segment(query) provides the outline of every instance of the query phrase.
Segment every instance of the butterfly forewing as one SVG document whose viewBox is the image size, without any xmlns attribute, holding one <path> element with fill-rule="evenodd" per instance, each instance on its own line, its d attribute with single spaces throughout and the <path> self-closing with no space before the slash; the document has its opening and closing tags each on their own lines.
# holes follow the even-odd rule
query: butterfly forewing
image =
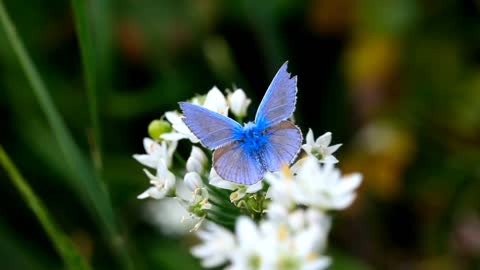
<svg viewBox="0 0 480 270">
<path fill-rule="evenodd" d="M 211 149 L 215 149 L 221 146 L 231 142 L 235 139 L 233 135 L 236 132 L 241 131 L 242 128 L 240 124 L 230 118 L 197 105 L 184 102 L 180 102 L 180 106 L 185 116 L 184 121 L 189 128 L 200 140 L 204 145 Z"/>
<path fill-rule="evenodd" d="M 290 78 L 290 73 L 287 72 L 287 61 L 279 70 L 272 81 L 257 111 L 255 118 L 255 123 L 266 126 L 273 125 L 290 117 L 295 109 L 297 86 L 297 76 Z"/>
<path fill-rule="evenodd" d="M 233 142 L 219 148 L 214 152 L 213 159 L 214 167 L 218 175 L 222 177 L 223 179 L 235 182 L 241 184 L 251 185 L 257 182 L 262 178 L 265 171 L 262 169 L 261 165 L 255 158 L 245 151 L 238 142 Z"/>
<path fill-rule="evenodd" d="M 302 134 L 298 127 L 289 121 L 283 121 L 267 129 L 266 131 L 269 136 L 269 141 L 264 150 L 264 159 L 265 159 L 268 171 L 278 171 L 282 165 L 289 165 L 294 160 L 298 153 L 302 142 Z"/>
</svg>

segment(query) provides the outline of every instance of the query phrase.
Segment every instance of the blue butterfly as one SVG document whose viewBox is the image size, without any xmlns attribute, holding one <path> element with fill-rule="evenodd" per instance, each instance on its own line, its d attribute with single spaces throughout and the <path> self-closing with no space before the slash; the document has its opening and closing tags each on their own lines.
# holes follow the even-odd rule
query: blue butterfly
<svg viewBox="0 0 480 270">
<path fill-rule="evenodd" d="M 267 171 L 279 171 L 282 165 L 288 165 L 294 160 L 300 149 L 303 138 L 300 129 L 287 119 L 291 116 L 295 108 L 297 87 L 297 76 L 290 78 L 290 73 L 287 72 L 287 61 L 278 71 L 270 85 L 257 111 L 254 122 L 247 122 L 243 127 L 237 122 L 230 118 L 200 106 L 184 102 L 179 103 L 185 117 L 183 120 L 192 132 L 200 139 L 201 143 L 210 149 L 215 151 L 213 155 L 213 165 L 218 175 L 224 179 L 240 184 L 250 185 L 259 181 Z"/>
</svg>

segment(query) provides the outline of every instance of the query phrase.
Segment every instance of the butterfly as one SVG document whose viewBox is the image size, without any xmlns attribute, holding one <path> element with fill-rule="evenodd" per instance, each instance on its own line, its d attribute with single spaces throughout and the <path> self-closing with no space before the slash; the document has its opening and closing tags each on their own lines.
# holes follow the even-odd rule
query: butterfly
<svg viewBox="0 0 480 270">
<path fill-rule="evenodd" d="M 267 171 L 273 172 L 280 170 L 283 165 L 289 165 L 296 157 L 300 149 L 303 138 L 300 129 L 287 119 L 293 114 L 295 109 L 297 88 L 297 76 L 291 77 L 287 70 L 287 62 L 285 62 L 278 71 L 267 90 L 257 110 L 254 122 L 249 122 L 243 125 L 228 117 L 200 106 L 185 102 L 179 103 L 184 115 L 183 121 L 204 146 L 214 151 L 213 156 L 213 165 L 215 170 L 220 177 L 226 180 L 240 184 L 250 185 L 259 181 Z"/>
</svg>

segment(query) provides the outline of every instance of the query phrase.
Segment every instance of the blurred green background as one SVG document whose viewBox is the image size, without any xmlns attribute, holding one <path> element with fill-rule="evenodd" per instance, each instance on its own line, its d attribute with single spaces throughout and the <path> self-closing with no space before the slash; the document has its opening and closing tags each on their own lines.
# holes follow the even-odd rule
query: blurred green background
<svg viewBox="0 0 480 270">
<path fill-rule="evenodd" d="M 4 13 L 0 35 L 0 109 L 1 115 L 0 142 L 57 224 L 95 269 L 201 269 L 187 249 L 196 241 L 192 236 L 180 237 L 164 232 L 151 223 L 152 213 L 145 210 L 148 203 L 135 198 L 149 186 L 140 166 L 131 156 L 135 153 L 143 153 L 142 138 L 147 136 L 147 124 L 168 110 L 178 109 L 177 102 L 208 91 L 214 84 L 221 89 L 237 87 L 244 89 L 253 102 L 250 111 L 252 115 L 276 71 L 284 61 L 289 60 L 289 70 L 298 76 L 298 102 L 294 118 L 305 133 L 310 126 L 317 136 L 331 130 L 334 143 L 344 143 L 337 156 L 344 172 L 361 171 L 365 176 L 355 204 L 349 209 L 336 214 L 328 252 L 334 259 L 333 269 L 480 269 L 480 1 L 470 0 L 372 0 L 262 1 L 246 0 L 228 1 L 212 0 L 180 1 L 153 0 L 19 1 L 2 1 L 58 110 L 73 140 L 64 137 L 51 123 L 31 86 L 5 33 Z M 63 260 L 3 168 L 0 173 L 0 269 L 64 269 Z"/>
</svg>

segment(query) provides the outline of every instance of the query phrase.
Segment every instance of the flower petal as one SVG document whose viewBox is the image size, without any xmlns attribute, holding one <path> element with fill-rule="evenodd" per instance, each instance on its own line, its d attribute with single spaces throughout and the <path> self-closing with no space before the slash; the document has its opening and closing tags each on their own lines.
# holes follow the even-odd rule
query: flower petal
<svg viewBox="0 0 480 270">
<path fill-rule="evenodd" d="M 315 141 L 314 140 L 314 135 L 312 129 L 309 128 L 309 129 L 306 136 L 306 144 L 309 145 L 314 145 Z"/>
<path fill-rule="evenodd" d="M 319 137 L 317 139 L 315 143 L 318 146 L 322 146 L 327 147 L 331 142 L 332 137 L 332 133 L 330 132 L 326 132 L 326 133 Z"/>
</svg>

